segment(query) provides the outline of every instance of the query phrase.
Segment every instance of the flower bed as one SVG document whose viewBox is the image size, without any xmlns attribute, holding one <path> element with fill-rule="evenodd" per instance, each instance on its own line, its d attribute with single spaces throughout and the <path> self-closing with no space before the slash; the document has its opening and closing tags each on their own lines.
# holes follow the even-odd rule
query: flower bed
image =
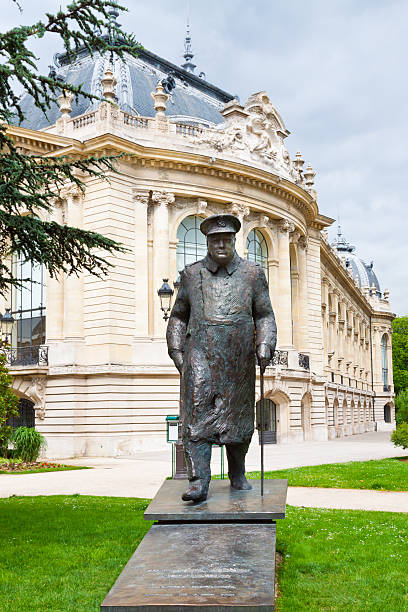
<svg viewBox="0 0 408 612">
<path fill-rule="evenodd" d="M 44 472 L 62 471 L 84 469 L 91 469 L 84 466 L 75 466 L 43 461 L 27 462 L 17 459 L 0 459 L 0 473 L 15 474 L 22 474 Z"/>
</svg>

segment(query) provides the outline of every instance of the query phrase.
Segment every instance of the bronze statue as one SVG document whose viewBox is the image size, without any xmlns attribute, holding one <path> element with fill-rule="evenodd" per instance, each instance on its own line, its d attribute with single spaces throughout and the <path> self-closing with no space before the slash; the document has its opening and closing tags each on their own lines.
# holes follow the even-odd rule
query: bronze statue
<svg viewBox="0 0 408 612">
<path fill-rule="evenodd" d="M 245 458 L 254 430 L 255 378 L 255 355 L 263 372 L 273 356 L 276 342 L 276 325 L 264 272 L 258 264 L 241 259 L 235 251 L 235 235 L 241 227 L 239 219 L 230 214 L 210 216 L 201 223 L 200 229 L 207 238 L 208 253 L 204 259 L 186 267 L 181 274 L 181 285 L 168 323 L 167 336 L 168 351 L 181 375 L 182 435 L 190 487 L 182 496 L 183 500 L 201 501 L 206 499 L 211 476 L 210 465 L 212 443 L 226 445 L 229 479 L 233 489 L 251 489 L 245 477 Z"/>
</svg>

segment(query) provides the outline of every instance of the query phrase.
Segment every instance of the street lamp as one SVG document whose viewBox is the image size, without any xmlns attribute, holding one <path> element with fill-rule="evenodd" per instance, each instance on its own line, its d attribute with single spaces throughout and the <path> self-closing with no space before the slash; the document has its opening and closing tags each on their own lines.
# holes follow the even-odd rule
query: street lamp
<svg viewBox="0 0 408 612">
<path fill-rule="evenodd" d="M 176 280 L 176 281 L 173 282 L 173 284 L 175 291 L 179 291 L 178 290 L 180 287 L 181 283 L 181 279 L 180 274 L 179 274 Z"/>
<path fill-rule="evenodd" d="M 168 279 L 163 279 L 163 284 L 157 292 L 159 296 L 161 305 L 161 309 L 164 313 L 163 318 L 166 322 L 169 318 L 169 313 L 171 309 L 171 302 L 174 292 L 168 283 Z"/>
<path fill-rule="evenodd" d="M 8 344 L 12 334 L 13 329 L 15 322 L 14 318 L 10 312 L 10 308 L 6 308 L 5 314 L 3 315 L 0 314 L 0 327 L 1 335 L 6 337 L 6 344 Z"/>
</svg>

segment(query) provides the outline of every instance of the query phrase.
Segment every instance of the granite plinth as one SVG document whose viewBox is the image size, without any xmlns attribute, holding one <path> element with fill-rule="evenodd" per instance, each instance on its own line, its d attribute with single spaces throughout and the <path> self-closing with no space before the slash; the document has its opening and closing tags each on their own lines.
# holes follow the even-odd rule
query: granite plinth
<svg viewBox="0 0 408 612">
<path fill-rule="evenodd" d="M 185 609 L 191 612 L 205 611 L 220 612 L 235 611 L 242 612 L 274 610 L 274 585 L 276 524 L 233 523 L 195 524 L 184 524 L 154 525 L 150 530 L 122 572 L 114 586 L 106 597 L 101 607 L 101 612 L 178 612 Z"/>
<path fill-rule="evenodd" d="M 209 521 L 243 521 L 248 522 L 271 521 L 285 517 L 288 480 L 264 480 L 264 497 L 260 496 L 260 480 L 249 480 L 253 488 L 248 491 L 240 491 L 232 489 L 228 480 L 216 480 L 211 482 L 207 500 L 199 503 L 183 502 L 180 497 L 186 488 L 186 481 L 170 480 L 165 481 L 143 515 L 146 520 L 183 522 L 188 521 L 202 522 Z"/>
</svg>

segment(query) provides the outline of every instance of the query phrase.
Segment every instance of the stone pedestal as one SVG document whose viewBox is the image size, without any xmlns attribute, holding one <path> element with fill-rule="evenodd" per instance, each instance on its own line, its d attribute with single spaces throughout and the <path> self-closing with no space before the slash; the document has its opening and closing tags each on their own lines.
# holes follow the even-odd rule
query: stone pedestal
<svg viewBox="0 0 408 612">
<path fill-rule="evenodd" d="M 259 610 L 274 611 L 274 596 L 276 520 L 285 517 L 287 480 L 266 480 L 264 497 L 260 497 L 260 480 L 252 481 L 252 491 L 234 491 L 227 481 L 212 481 L 208 498 L 205 502 L 197 504 L 181 502 L 180 496 L 187 484 L 182 481 L 171 480 L 165 482 L 144 514 L 146 519 L 156 521 L 126 566 L 101 606 L 101 612 L 114 612 L 208 611 L 224 612 L 233 610 L 245 612 Z"/>
</svg>

